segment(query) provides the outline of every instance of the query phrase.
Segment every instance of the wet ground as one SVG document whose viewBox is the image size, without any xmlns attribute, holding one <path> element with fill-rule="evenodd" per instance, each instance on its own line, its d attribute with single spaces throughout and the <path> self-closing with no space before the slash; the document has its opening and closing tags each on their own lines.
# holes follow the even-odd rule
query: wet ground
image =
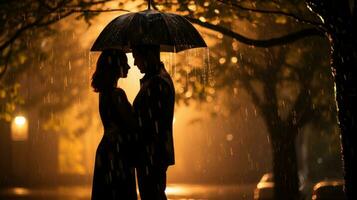
<svg viewBox="0 0 357 200">
<path fill-rule="evenodd" d="M 229 200 L 249 200 L 253 199 L 253 192 L 255 185 L 206 185 L 184 184 L 171 184 L 167 186 L 166 192 L 169 200 Z M 90 186 L 61 186 L 63 187 L 45 188 L 28 188 L 20 187 L 4 188 L 0 189 L 0 199 L 3 200 L 89 200 L 91 190 Z"/>
</svg>

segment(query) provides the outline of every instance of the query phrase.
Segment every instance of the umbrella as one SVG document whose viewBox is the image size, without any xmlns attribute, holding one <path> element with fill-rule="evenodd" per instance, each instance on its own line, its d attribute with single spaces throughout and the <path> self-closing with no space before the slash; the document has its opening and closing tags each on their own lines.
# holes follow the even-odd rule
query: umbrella
<svg viewBox="0 0 357 200">
<path fill-rule="evenodd" d="M 108 49 L 120 49 L 126 52 L 131 52 L 131 48 L 136 45 L 160 45 L 160 51 L 165 52 L 179 52 L 183 50 L 200 47 L 207 47 L 206 43 L 198 32 L 188 20 L 181 16 L 176 14 L 159 12 L 159 11 L 150 9 L 150 0 L 149 3 L 149 8 L 146 10 L 138 12 L 125 14 L 118 17 L 111 21 L 102 31 L 92 46 L 91 51 L 102 51 Z"/>
</svg>

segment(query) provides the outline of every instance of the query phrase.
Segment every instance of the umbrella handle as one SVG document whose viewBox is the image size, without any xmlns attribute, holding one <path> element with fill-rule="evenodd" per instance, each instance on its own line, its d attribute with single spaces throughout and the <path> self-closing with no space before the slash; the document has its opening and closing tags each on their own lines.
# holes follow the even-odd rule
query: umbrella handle
<svg viewBox="0 0 357 200">
<path fill-rule="evenodd" d="M 151 10 L 151 0 L 148 0 L 148 10 Z"/>
</svg>

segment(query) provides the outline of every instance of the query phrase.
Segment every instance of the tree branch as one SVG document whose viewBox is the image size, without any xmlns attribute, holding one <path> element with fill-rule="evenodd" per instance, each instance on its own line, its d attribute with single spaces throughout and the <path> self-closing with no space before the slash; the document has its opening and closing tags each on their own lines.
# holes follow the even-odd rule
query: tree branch
<svg viewBox="0 0 357 200">
<path fill-rule="evenodd" d="M 222 26 L 212 24 L 207 22 L 203 22 L 197 19 L 187 16 L 185 16 L 189 21 L 193 23 L 209 29 L 214 30 L 221 33 L 225 35 L 233 38 L 245 44 L 254 46 L 259 47 L 270 47 L 274 46 L 287 44 L 298 40 L 306 37 L 317 36 L 324 36 L 324 34 L 316 28 L 311 28 L 305 29 L 283 36 L 264 40 L 260 40 L 248 38 Z M 108 9 L 102 10 L 80 9 L 73 9 L 72 12 L 107 12 L 124 11 L 129 12 L 128 10 L 122 9 Z M 9 42 L 5 44 L 0 46 L 1 51 Z M 17 33 L 15 38 L 18 36 Z"/>
<path fill-rule="evenodd" d="M 41 27 L 50 25 L 58 21 L 60 20 L 58 19 L 63 19 L 69 16 L 75 12 L 71 11 L 68 11 L 68 12 L 60 16 L 56 16 L 58 17 L 51 19 L 53 20 L 49 20 L 45 22 L 36 24 L 36 27 Z"/>
<path fill-rule="evenodd" d="M 248 38 L 235 32 L 231 30 L 218 25 L 214 25 L 210 23 L 201 21 L 197 19 L 187 16 L 183 16 L 191 22 L 199 25 L 206 28 L 216 31 L 233 38 L 245 44 L 254 46 L 259 47 L 269 47 L 287 44 L 298 40 L 306 37 L 317 36 L 323 37 L 324 35 L 322 31 L 315 28 L 311 28 L 305 29 L 283 36 L 264 40 L 260 40 Z M 74 9 L 73 12 L 114 12 L 119 11 L 130 12 L 129 10 L 123 9 L 108 9 L 102 10 L 94 9 L 96 10 L 88 9 Z"/>
<path fill-rule="evenodd" d="M 35 27 L 39 24 L 40 24 L 43 19 L 52 13 L 56 11 L 60 8 L 64 6 L 65 1 L 61 1 L 56 7 L 50 9 L 49 12 L 43 15 L 38 17 L 35 21 L 24 26 L 23 26 L 16 31 L 12 37 L 11 37 L 6 41 L 0 45 L 0 52 L 4 50 L 7 47 L 13 43 L 22 33 L 28 29 Z"/>
<path fill-rule="evenodd" d="M 52 10 L 53 9 L 50 5 L 46 4 L 46 2 L 42 0 L 38 0 L 39 4 L 48 10 Z"/>
<path fill-rule="evenodd" d="M 13 43 L 24 31 L 28 29 L 36 26 L 45 16 L 43 16 L 41 17 L 34 22 L 26 25 L 27 26 L 24 26 L 17 30 L 12 37 L 11 37 L 6 41 L 2 44 L 0 46 L 0 52 L 4 50 L 7 47 Z"/>
<path fill-rule="evenodd" d="M 9 61 L 10 61 L 12 50 L 12 45 L 10 45 L 9 50 L 6 56 L 5 57 L 5 64 L 3 69 L 1 70 L 0 75 L 0 80 L 2 79 L 5 74 L 7 70 Z"/>
<path fill-rule="evenodd" d="M 100 4 L 104 4 L 115 0 L 100 0 L 102 1 L 90 2 L 81 2 L 81 4 L 79 5 L 69 5 L 65 7 L 70 8 L 78 8 L 79 6 L 82 7 L 91 6 Z"/>
<path fill-rule="evenodd" d="M 251 97 L 254 104 L 258 107 L 262 107 L 262 103 L 260 99 L 258 94 L 257 93 L 254 89 L 250 81 L 247 77 L 250 77 L 247 74 L 246 75 L 242 75 L 240 80 L 241 82 L 244 86 L 243 86 L 246 90 L 246 91 Z"/>
<path fill-rule="evenodd" d="M 7 47 L 13 43 L 22 33 L 28 29 L 38 26 L 44 26 L 49 25 L 56 22 L 60 19 L 68 16 L 76 12 L 105 12 L 124 11 L 128 11 L 129 10 L 121 9 L 100 10 L 82 9 L 75 9 L 79 7 L 78 5 L 65 5 L 67 1 L 61 1 L 57 6 L 53 8 L 46 4 L 42 1 L 39 1 L 41 5 L 45 7 L 45 8 L 50 11 L 46 14 L 40 17 L 34 22 L 23 26 L 14 33 L 14 35 L 0 45 L 0 51 L 2 51 Z M 71 8 L 68 10 L 61 10 L 66 13 L 58 18 L 50 20 L 46 22 L 41 22 L 45 17 L 55 12 L 62 8 Z M 90 6 L 99 4 L 103 4 L 113 0 L 103 0 L 89 3 L 88 2 L 86 6 Z"/>
<path fill-rule="evenodd" d="M 188 16 L 184 16 L 191 22 L 201 26 L 221 33 L 225 35 L 233 38 L 245 44 L 254 46 L 259 47 L 271 47 L 273 46 L 282 45 L 293 42 L 306 37 L 317 36 L 325 36 L 322 32 L 315 28 L 304 29 L 284 36 L 263 40 L 250 39 L 231 30 L 218 25 L 214 25 L 210 23 L 201 21 L 197 19 Z M 37 20 L 36 22 L 28 25 L 21 28 L 7 41 L 0 45 L 0 51 L 4 50 L 7 46 L 13 42 L 22 32 L 36 25 L 40 20 Z M 129 12 L 128 10 L 122 9 L 108 9 L 102 10 L 80 9 L 73 9 L 72 12 L 107 12 L 124 11 Z M 54 23 L 55 21 L 50 22 Z"/>
<path fill-rule="evenodd" d="M 283 36 L 275 38 L 267 39 L 263 40 L 255 39 L 248 38 L 233 31 L 222 26 L 212 24 L 207 22 L 203 22 L 197 19 L 187 16 L 184 17 L 193 23 L 201 26 L 221 33 L 225 35 L 233 38 L 245 44 L 254 46 L 259 47 L 264 47 L 264 48 L 288 44 L 296 41 L 306 37 L 316 36 L 323 37 L 324 35 L 321 31 L 316 28 L 309 28 L 305 29 Z"/>
<path fill-rule="evenodd" d="M 312 115 L 315 113 L 311 110 L 312 100 L 311 92 L 309 88 L 310 88 L 310 84 L 313 80 L 313 77 L 314 73 L 307 71 L 308 70 L 304 68 L 297 71 L 298 76 L 300 77 L 304 77 L 305 81 L 300 81 L 301 87 L 300 92 L 297 97 L 290 113 L 287 118 L 289 123 L 291 123 L 295 120 L 295 126 L 301 127 L 312 119 L 316 117 Z M 299 115 L 295 112 L 300 111 Z"/>
<path fill-rule="evenodd" d="M 267 14 L 274 14 L 286 16 L 294 19 L 298 22 L 304 23 L 316 26 L 320 28 L 323 28 L 323 24 L 319 22 L 311 21 L 300 17 L 291 13 L 283 12 L 283 11 L 265 10 L 249 8 L 244 7 L 236 3 L 234 3 L 231 1 L 227 2 L 222 0 L 216 0 L 219 2 L 233 6 L 239 9 L 244 10 L 250 12 L 262 13 Z"/>
<path fill-rule="evenodd" d="M 79 12 L 96 12 L 100 13 L 105 12 L 116 12 L 120 11 L 129 12 L 131 11 L 124 9 L 106 9 L 102 10 L 94 9 L 96 10 L 90 9 L 71 9 L 68 11 Z"/>
</svg>

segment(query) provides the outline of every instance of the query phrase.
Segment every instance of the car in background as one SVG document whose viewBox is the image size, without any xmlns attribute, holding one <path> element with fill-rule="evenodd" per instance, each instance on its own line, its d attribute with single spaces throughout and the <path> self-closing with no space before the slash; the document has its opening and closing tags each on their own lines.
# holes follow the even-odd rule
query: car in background
<svg viewBox="0 0 357 200">
<path fill-rule="evenodd" d="M 273 200 L 274 198 L 274 182 L 273 173 L 267 173 L 263 175 L 256 187 L 254 191 L 254 200 Z M 299 174 L 299 179 L 300 185 L 299 189 L 301 193 L 301 195 L 305 196 L 306 192 L 305 190 L 306 188 L 304 182 L 304 178 L 300 175 Z"/>
<path fill-rule="evenodd" d="M 274 195 L 274 187 L 273 174 L 271 173 L 267 173 L 263 175 L 256 187 L 254 191 L 254 200 L 263 200 L 273 199 Z"/>
<path fill-rule="evenodd" d="M 347 199 L 343 190 L 344 185 L 344 181 L 342 180 L 330 180 L 326 181 L 322 181 L 315 184 L 313 188 L 312 195 L 312 200 L 345 200 Z"/>
</svg>

